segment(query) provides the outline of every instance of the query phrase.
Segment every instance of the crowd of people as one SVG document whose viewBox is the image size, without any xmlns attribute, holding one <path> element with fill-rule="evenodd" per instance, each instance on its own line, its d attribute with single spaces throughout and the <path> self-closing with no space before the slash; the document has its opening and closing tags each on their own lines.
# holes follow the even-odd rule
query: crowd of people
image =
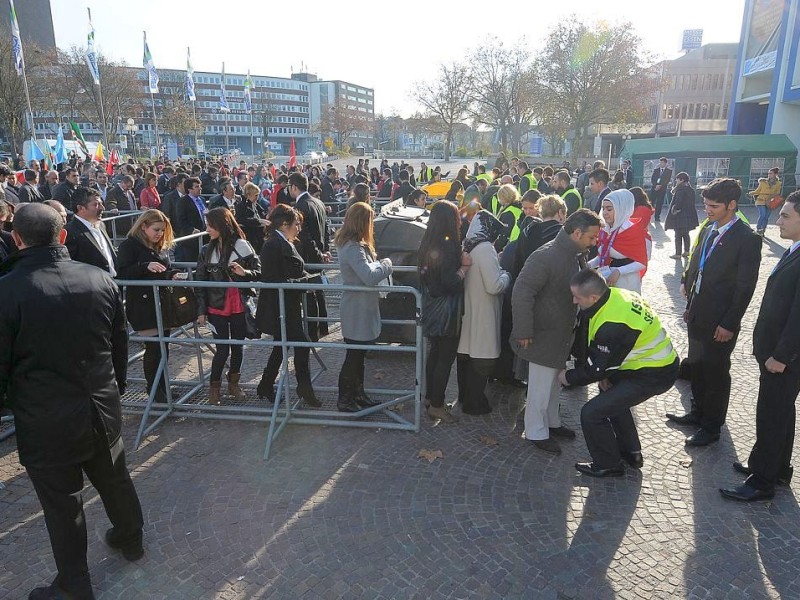
<svg viewBox="0 0 800 600">
<path fill-rule="evenodd" d="M 706 217 L 692 248 L 689 234 L 699 226 L 689 174 L 677 173 L 664 228 L 675 229 L 675 259 L 688 259 L 681 288 L 686 300 L 689 352 L 682 362 L 660 320 L 641 292 L 652 251 L 651 229 L 658 220 L 672 174 L 665 164 L 654 171 L 649 192 L 634 185 L 629 163 L 612 177 L 600 161 L 573 174 L 569 168 L 537 167 L 502 155 L 491 170 L 481 164 L 459 168 L 444 199 L 432 203 L 425 188 L 450 175 L 423 162 L 418 171 L 404 162 L 371 167 L 364 158 L 340 175 L 335 167 L 239 164 L 236 168 L 201 161 L 100 165 L 73 157 L 59 171 L 45 171 L 32 161 L 17 180 L 8 167 L 0 164 L 0 399 L 15 413 L 20 453 L 44 508 L 60 576 L 36 598 L 52 598 L 53 589 L 91 597 L 81 503 L 74 493 L 85 471 L 99 491 L 113 526 L 105 541 L 131 561 L 142 555 L 142 513 L 125 465 L 120 436 L 120 398 L 127 386 L 127 326 L 144 337 L 157 334 L 159 319 L 150 287 L 129 286 L 124 304 L 115 280 L 174 280 L 186 275 L 174 263 L 194 263 L 194 279 L 222 284 L 196 289 L 198 324 L 207 326 L 216 341 L 207 399 L 212 406 L 247 397 L 240 384 L 244 345 L 254 321 L 258 333 L 297 342 L 315 342 L 328 335 L 325 293 L 287 289 L 281 304 L 278 291 L 225 283 L 319 283 L 335 251 L 343 285 L 375 287 L 375 291 L 344 291 L 340 303 L 341 332 L 347 347 L 338 382 L 337 410 L 351 414 L 378 405 L 365 391 L 365 356 L 382 332 L 378 289 L 392 274 L 392 261 L 377 254 L 374 236 L 374 199 L 399 200 L 425 210 L 428 224 L 416 256 L 423 301 L 421 325 L 428 342 L 424 398 L 428 418 L 451 425 L 458 421 L 451 404 L 467 418 L 493 410 L 487 393 L 489 380 L 527 388 L 523 437 L 541 452 L 560 454 L 562 443 L 577 437 L 559 418 L 560 388 L 598 383 L 598 391 L 581 409 L 580 422 L 591 460 L 574 465 L 584 476 L 613 477 L 645 463 L 631 408 L 669 389 L 680 375 L 691 379 L 692 405 L 688 414 L 667 414 L 677 424 L 697 427 L 685 444 L 702 447 L 718 441 L 730 399 L 730 357 L 758 278 L 763 230 L 753 231 L 737 207 L 743 190 L 735 179 L 719 178 L 701 190 Z M 748 478 L 742 485 L 720 491 L 737 500 L 769 499 L 791 476 L 795 400 L 800 387 L 800 192 L 783 203 L 777 225 L 792 245 L 770 275 L 753 337 L 761 373 L 754 447 L 747 462 L 733 465 Z M 161 366 L 170 345 L 147 341 L 142 364 L 148 392 L 162 402 L 170 384 Z M 309 407 L 321 406 L 311 383 L 308 346 L 293 347 L 297 397 Z M 281 346 L 272 347 L 256 390 L 258 397 L 272 403 L 284 357 Z M 116 248 L 100 220 L 109 211 L 117 214 L 128 234 Z M 54 335 L 72 344 L 69 361 L 50 366 Z M 767 205 L 780 190 L 773 172 L 753 193 Z M 81 415 L 67 436 L 53 432 L 67 413 Z M 448 400 L 447 386 L 455 362 L 458 394 Z M 344 210 L 343 224 L 334 233 L 327 219 Z M 43 329 L 55 317 L 66 326 L 54 334 Z M 54 413 L 53 389 L 66 390 Z"/>
</svg>

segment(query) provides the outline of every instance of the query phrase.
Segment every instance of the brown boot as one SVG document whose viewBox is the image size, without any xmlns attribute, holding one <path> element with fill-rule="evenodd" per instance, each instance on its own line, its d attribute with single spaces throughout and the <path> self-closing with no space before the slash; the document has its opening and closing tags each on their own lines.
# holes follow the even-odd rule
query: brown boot
<svg viewBox="0 0 800 600">
<path fill-rule="evenodd" d="M 242 401 L 246 399 L 246 395 L 239 385 L 240 377 L 240 373 L 234 373 L 228 372 L 227 377 L 228 384 L 227 388 L 228 394 L 234 397 L 236 401 Z"/>
<path fill-rule="evenodd" d="M 221 381 L 215 382 L 210 382 L 209 393 L 208 401 L 210 405 L 221 405 L 221 400 L 220 395 Z"/>
</svg>

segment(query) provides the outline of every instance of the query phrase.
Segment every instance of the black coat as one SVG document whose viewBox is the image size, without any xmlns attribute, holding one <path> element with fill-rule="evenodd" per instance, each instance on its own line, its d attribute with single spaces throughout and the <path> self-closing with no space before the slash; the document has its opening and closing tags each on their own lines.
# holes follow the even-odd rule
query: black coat
<svg viewBox="0 0 800 600">
<path fill-rule="evenodd" d="M 260 253 L 262 247 L 264 242 L 265 230 L 261 220 L 267 218 L 267 211 L 257 202 L 253 203 L 245 199 L 240 198 L 234 205 L 234 215 L 237 222 L 244 232 L 247 239 L 253 247 L 256 253 Z"/>
<path fill-rule="evenodd" d="M 104 204 L 107 209 L 110 210 L 117 209 L 121 211 L 137 210 L 136 200 L 133 192 L 131 191 L 126 192 L 116 183 L 112 188 L 108 190 Z"/>
<path fill-rule="evenodd" d="M 747 224 L 739 220 L 724 235 L 706 261 L 699 294 L 692 293 L 699 269 L 699 265 L 705 241 L 712 227 L 708 226 L 701 231 L 698 243 L 693 253 L 683 279 L 689 297 L 688 310 L 689 337 L 706 337 L 713 334 L 717 326 L 733 332 L 739 332 L 742 319 L 756 287 L 761 257 L 762 240 Z"/>
<path fill-rule="evenodd" d="M 177 236 L 183 236 L 191 234 L 195 230 L 204 231 L 205 227 L 204 216 L 200 214 L 194 202 L 189 195 L 185 195 L 177 200 L 176 213 L 176 220 L 173 224 Z M 196 240 L 191 241 L 196 247 L 197 243 Z"/>
<path fill-rule="evenodd" d="M 275 233 L 266 240 L 261 250 L 260 257 L 262 266 L 261 281 L 269 283 L 296 283 L 307 282 L 311 276 L 305 271 L 303 260 L 295 247 L 279 234 Z M 259 329 L 263 332 L 274 336 L 280 334 L 279 294 L 277 290 L 262 289 L 259 296 L 256 315 L 256 319 Z M 307 338 L 303 330 L 302 315 L 302 291 L 286 291 L 284 299 L 287 339 L 291 341 L 306 341 Z"/>
<path fill-rule="evenodd" d="M 673 194 L 673 199 L 670 205 L 664 226 L 665 230 L 673 229 L 677 231 L 690 231 L 698 227 L 699 222 L 695 205 L 695 193 L 693 188 L 687 184 L 681 184 L 675 187 Z"/>
<path fill-rule="evenodd" d="M 512 275 L 515 279 L 519 274 L 528 258 L 533 252 L 555 238 L 563 226 L 557 220 L 549 219 L 544 221 L 536 219 L 521 231 L 517 241 L 514 257 L 514 266 L 512 271 Z"/>
<path fill-rule="evenodd" d="M 109 273 L 109 264 L 107 259 L 94 237 L 87 227 L 80 221 L 74 217 L 65 227 L 67 234 L 65 245 L 72 260 L 95 266 Z M 116 267 L 116 254 L 104 228 L 101 230 L 112 249 L 112 257 Z"/>
<path fill-rule="evenodd" d="M 174 229 L 177 224 L 177 207 L 179 200 L 181 197 L 177 189 L 166 192 L 161 198 L 161 203 L 159 210 L 167 216 L 170 222 Z"/>
<path fill-rule="evenodd" d="M 754 353 L 757 360 L 762 364 L 770 357 L 794 369 L 800 368 L 800 251 L 797 250 L 780 262 L 769 277 L 761 304 L 753 335 Z"/>
<path fill-rule="evenodd" d="M 67 181 L 65 181 L 58 184 L 54 189 L 52 195 L 52 199 L 59 201 L 68 211 L 75 212 L 75 206 L 73 201 L 73 197 L 76 187 Z"/>
<path fill-rule="evenodd" d="M 128 344 L 124 310 L 118 286 L 107 273 L 71 260 L 63 245 L 26 248 L 5 264 L 9 273 L 0 279 L 0 398 L 4 397 L 14 413 L 20 463 L 33 468 L 57 467 L 79 463 L 94 455 L 93 412 L 97 413 L 103 423 L 110 447 L 120 448 L 121 413 L 120 391 L 124 389 L 127 372 Z"/>
<path fill-rule="evenodd" d="M 328 251 L 330 238 L 326 223 L 326 213 L 325 208 L 321 201 L 313 197 L 306 192 L 296 200 L 295 208 L 303 214 L 303 225 L 299 235 L 300 247 L 299 252 L 305 263 L 319 264 L 325 262 L 322 255 Z"/>
<path fill-rule="evenodd" d="M 18 194 L 20 202 L 43 202 L 44 198 L 38 188 L 26 182 L 19 188 L 19 192 Z"/>
<path fill-rule="evenodd" d="M 52 193 L 53 191 L 48 183 L 43 183 L 38 186 L 38 189 L 43 199 L 44 200 L 48 200 L 52 199 Z"/>
<path fill-rule="evenodd" d="M 0 263 L 7 259 L 11 254 L 17 250 L 16 244 L 14 242 L 10 232 L 0 230 Z"/>
<path fill-rule="evenodd" d="M 221 193 L 216 195 L 211 198 L 208 204 L 208 209 L 210 210 L 214 208 L 229 208 L 227 203 L 225 199 Z M 233 202 L 235 202 L 241 199 L 241 197 L 234 195 Z"/>
<path fill-rule="evenodd" d="M 205 244 L 201 250 L 198 259 L 195 279 L 201 281 L 234 282 L 257 281 L 261 274 L 261 265 L 258 255 L 251 252 L 246 252 L 241 249 L 237 252 L 233 251 L 227 256 L 220 256 L 218 262 L 210 262 L 213 252 L 210 244 Z M 224 307 L 227 288 L 202 288 L 197 290 L 198 315 L 206 315 L 208 307 L 219 309 Z M 232 260 L 240 264 L 245 271 L 243 277 L 232 272 L 229 266 Z M 255 295 L 255 291 L 247 288 L 239 288 L 239 292 L 243 302 L 250 296 Z"/>
<path fill-rule="evenodd" d="M 651 197 L 663 197 L 666 193 L 670 181 L 672 176 L 672 170 L 666 167 L 662 172 L 659 166 L 653 172 L 651 176 Z M 655 185 L 662 185 L 661 189 L 657 191 L 655 189 Z"/>
<path fill-rule="evenodd" d="M 163 250 L 160 254 L 137 239 L 128 237 L 120 244 L 117 257 L 117 278 L 124 280 L 165 280 L 171 278 L 172 273 L 169 269 L 171 265 L 168 252 Z M 135 331 L 142 331 L 156 328 L 157 324 L 155 304 L 153 296 L 153 287 L 126 287 L 126 311 L 128 320 Z M 156 273 L 149 271 L 147 267 L 152 262 L 162 263 L 168 270 L 163 273 Z"/>
</svg>

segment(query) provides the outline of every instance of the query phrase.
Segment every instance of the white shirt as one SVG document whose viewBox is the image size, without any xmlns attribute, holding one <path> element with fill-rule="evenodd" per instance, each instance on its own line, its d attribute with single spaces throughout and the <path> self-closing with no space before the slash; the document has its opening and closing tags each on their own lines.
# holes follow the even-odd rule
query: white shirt
<svg viewBox="0 0 800 600">
<path fill-rule="evenodd" d="M 109 273 L 112 277 L 116 277 L 117 273 L 114 267 L 114 263 L 113 252 L 111 248 L 109 240 L 100 228 L 103 224 L 99 221 L 94 224 L 80 217 L 76 213 L 75 218 L 85 225 L 95 239 L 109 265 Z"/>
</svg>

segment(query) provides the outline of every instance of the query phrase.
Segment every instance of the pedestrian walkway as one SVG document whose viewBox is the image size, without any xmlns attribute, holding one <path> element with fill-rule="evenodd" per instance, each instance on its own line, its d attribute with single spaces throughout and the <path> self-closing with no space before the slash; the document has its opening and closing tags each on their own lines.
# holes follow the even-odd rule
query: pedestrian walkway
<svg viewBox="0 0 800 600">
<path fill-rule="evenodd" d="M 771 225 L 764 246 L 761 279 L 734 356 L 732 401 L 722 441 L 707 448 L 684 449 L 683 438 L 688 432 L 667 424 L 663 413 L 689 401 L 688 382 L 636 408 L 646 466 L 619 479 L 593 480 L 576 474 L 572 463 L 589 458 L 582 436 L 563 444 L 560 457 L 542 453 L 520 438 L 523 391 L 492 384 L 493 413 L 484 417 L 461 416 L 458 426 L 434 426 L 425 418 L 421 433 L 290 426 L 276 442 L 270 461 L 261 461 L 266 425 L 220 421 L 168 420 L 128 456 L 145 514 L 145 559 L 132 564 L 104 546 L 101 535 L 109 527 L 95 491 L 87 487 L 88 557 L 98 598 L 156 599 L 345 598 L 504 598 L 547 599 L 800 598 L 800 510 L 794 497 L 800 495 L 800 481 L 779 490 L 773 502 L 743 505 L 724 500 L 716 488 L 739 480 L 730 463 L 746 457 L 753 442 L 758 368 L 750 355 L 753 324 L 766 279 L 786 245 Z M 18 599 L 54 576 L 54 566 L 38 501 L 18 461 L 13 438 L 0 444 L 0 598 Z M 683 262 L 669 258 L 674 246 L 660 227 L 653 229 L 653 260 L 644 281 L 644 295 L 652 301 L 682 355 L 687 348 L 678 285 Z M 367 387 L 391 387 L 410 370 L 372 357 L 367 363 Z M 578 428 L 579 411 L 591 390 L 564 391 L 564 425 Z M 125 437 L 130 447 L 138 420 L 127 419 Z M 391 360 L 411 364 L 411 357 Z"/>
</svg>

